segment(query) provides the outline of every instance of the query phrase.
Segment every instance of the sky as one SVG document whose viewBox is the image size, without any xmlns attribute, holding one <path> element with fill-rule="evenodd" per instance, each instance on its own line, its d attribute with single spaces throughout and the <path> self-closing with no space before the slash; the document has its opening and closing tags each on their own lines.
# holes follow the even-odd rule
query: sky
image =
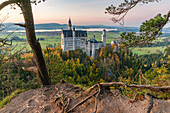
<svg viewBox="0 0 170 113">
<path fill-rule="evenodd" d="M 124 0 L 48 0 L 44 3 L 41 3 L 37 5 L 31 5 L 33 6 L 33 10 L 34 18 L 36 24 L 43 23 L 54 23 L 67 24 L 69 16 L 71 19 L 73 24 L 76 25 L 102 25 L 119 26 L 119 24 L 116 24 L 111 21 L 112 15 L 106 14 L 105 13 L 105 8 L 112 4 L 114 5 L 118 5 Z M 132 26 L 136 27 L 140 25 L 142 22 L 155 16 L 159 13 L 166 14 L 170 8 L 170 0 L 162 0 L 158 3 L 156 2 L 147 4 L 147 5 L 140 4 L 128 12 L 128 13 L 125 18 L 125 22 L 124 26 Z M 9 8 L 11 7 L 7 7 L 0 11 L 0 19 L 2 19 L 5 15 L 9 14 L 9 18 L 5 21 L 6 23 L 10 22 L 11 23 L 16 22 L 16 23 L 24 21 L 20 9 L 18 8 L 15 10 Z M 0 0 L 0 4 L 1 3 L 6 0 Z M 169 23 L 166 27 L 170 27 Z"/>
</svg>

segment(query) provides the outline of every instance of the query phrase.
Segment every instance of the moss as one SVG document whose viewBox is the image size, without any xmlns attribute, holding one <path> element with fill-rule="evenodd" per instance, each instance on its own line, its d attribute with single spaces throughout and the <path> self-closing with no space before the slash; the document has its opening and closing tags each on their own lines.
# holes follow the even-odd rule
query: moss
<svg viewBox="0 0 170 113">
<path fill-rule="evenodd" d="M 6 97 L 1 101 L 0 102 L 0 108 L 4 107 L 5 105 L 9 103 L 12 99 L 18 95 L 18 94 L 23 92 L 27 90 L 25 89 L 22 90 L 18 89 L 15 91 L 10 95 Z"/>
</svg>

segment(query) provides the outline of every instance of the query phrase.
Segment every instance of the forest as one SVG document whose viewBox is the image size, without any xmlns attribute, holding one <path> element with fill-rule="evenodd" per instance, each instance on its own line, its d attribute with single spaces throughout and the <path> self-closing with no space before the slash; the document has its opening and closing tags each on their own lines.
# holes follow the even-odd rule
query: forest
<svg viewBox="0 0 170 113">
<path fill-rule="evenodd" d="M 108 46 L 104 48 L 102 47 L 97 58 L 93 59 L 94 58 L 88 56 L 79 49 L 74 51 L 68 51 L 67 50 L 65 54 L 60 47 L 51 48 L 47 48 L 43 50 L 44 57 L 47 64 L 47 68 L 52 84 L 59 84 L 60 80 L 64 80 L 68 82 L 79 86 L 84 88 L 88 88 L 93 85 L 98 83 L 105 82 L 117 82 L 122 81 L 127 84 L 141 84 L 157 86 L 166 86 L 170 85 L 169 81 L 170 79 L 170 75 L 169 77 L 170 71 L 170 47 L 167 47 L 164 53 L 146 55 L 142 55 L 138 56 L 137 54 L 133 54 L 130 50 L 120 49 L 119 52 L 113 52 L 114 46 L 113 44 L 112 46 Z M 0 87 L 1 89 L 0 96 L 1 101 L 6 97 L 10 95 L 17 90 L 26 90 L 38 88 L 40 87 L 37 76 L 34 72 L 24 71 L 23 67 L 35 66 L 35 63 L 32 52 L 26 53 L 18 53 L 13 55 L 9 58 L 5 58 L 5 55 L 1 55 L 0 67 L 1 72 Z M 166 99 L 170 98 L 169 93 L 156 93 L 151 91 L 150 93 L 156 97 Z M 131 99 L 134 93 L 130 91 L 128 92 L 122 87 L 117 87 L 123 94 L 129 96 Z M 136 89 L 140 95 L 139 98 L 143 96 L 147 90 Z"/>
<path fill-rule="evenodd" d="M 170 11 L 165 15 L 159 14 L 141 24 L 138 32 L 120 32 L 120 37 L 121 43 L 117 52 L 113 52 L 116 46 L 115 44 L 103 46 L 96 52 L 96 58 L 87 56 L 80 48 L 73 51 L 68 51 L 64 52 L 58 44 L 52 45 L 45 48 L 41 48 L 40 40 L 43 41 L 47 39 L 41 38 L 42 39 L 37 38 L 32 10 L 32 4 L 36 5 L 46 0 L 7 0 L 0 4 L 0 10 L 9 5 L 14 9 L 16 4 L 20 9 L 24 18 L 24 23 L 17 23 L 14 25 L 24 28 L 27 42 L 32 50 L 22 52 L 23 49 L 14 52 L 14 49 L 17 48 L 17 44 L 11 48 L 13 41 L 8 39 L 8 35 L 5 39 L 0 38 L 0 46 L 2 49 L 0 52 L 0 111 L 9 109 L 4 109 L 6 104 L 10 103 L 11 100 L 17 99 L 18 94 L 27 95 L 25 92 L 40 91 L 37 95 L 41 93 L 42 98 L 47 98 L 42 101 L 51 99 L 60 110 L 64 113 L 68 113 L 74 111 L 75 108 L 90 99 L 95 97 L 93 109 L 89 109 L 95 113 L 96 113 L 99 107 L 98 102 L 103 96 L 114 97 L 116 94 L 116 99 L 123 98 L 117 96 L 119 94 L 111 92 L 118 91 L 123 96 L 129 97 L 128 103 L 132 103 L 139 100 L 143 101 L 148 99 L 148 103 L 147 113 L 149 113 L 153 107 L 153 98 L 162 100 L 166 102 L 170 97 L 169 88 L 170 90 L 170 56 L 169 37 L 156 43 L 156 40 L 163 34 L 162 29 L 169 23 Z M 138 4 L 147 4 L 151 2 L 159 2 L 156 0 L 125 0 L 120 5 L 116 7 L 112 5 L 108 6 L 105 13 L 113 16 L 112 21 L 116 23 L 124 24 L 124 18 L 128 12 L 130 10 Z M 164 45 L 165 51 L 156 50 L 158 51 L 155 53 L 151 53 L 148 49 L 146 54 L 139 55 L 134 52 L 132 52 L 134 47 L 142 48 L 147 47 L 159 47 Z M 86 97 L 78 102 L 70 102 L 70 98 L 75 101 L 80 97 Z M 5 30 L 3 22 L 0 25 L 0 33 Z M 35 100 L 28 100 L 28 107 L 35 103 Z M 67 91 L 74 92 L 71 97 L 66 96 Z M 47 97 L 52 94 L 54 93 L 53 97 Z M 39 98 L 34 96 L 30 98 Z M 70 103 L 75 105 L 69 106 Z M 79 95 L 76 93 L 81 92 Z M 36 102 L 40 103 L 41 100 Z M 93 95 L 90 95 L 92 91 Z M 44 106 L 43 110 L 46 110 Z M 15 4 L 14 6 L 10 4 Z M 58 33 L 54 35 L 59 35 Z"/>
</svg>

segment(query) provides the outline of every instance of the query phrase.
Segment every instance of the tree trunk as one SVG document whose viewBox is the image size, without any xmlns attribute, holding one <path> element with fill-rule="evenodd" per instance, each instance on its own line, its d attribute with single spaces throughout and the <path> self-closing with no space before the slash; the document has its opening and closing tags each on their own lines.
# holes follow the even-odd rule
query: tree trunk
<svg viewBox="0 0 170 113">
<path fill-rule="evenodd" d="M 45 85 L 50 85 L 50 81 L 47 70 L 45 62 L 43 56 L 41 46 L 40 44 L 36 39 L 34 24 L 33 14 L 32 13 L 32 9 L 31 5 L 30 0 L 21 0 L 20 3 L 21 3 L 20 6 L 24 17 L 25 23 L 26 34 L 28 42 L 31 47 L 32 48 L 35 60 L 38 70 L 38 77 L 41 87 L 43 87 Z"/>
</svg>

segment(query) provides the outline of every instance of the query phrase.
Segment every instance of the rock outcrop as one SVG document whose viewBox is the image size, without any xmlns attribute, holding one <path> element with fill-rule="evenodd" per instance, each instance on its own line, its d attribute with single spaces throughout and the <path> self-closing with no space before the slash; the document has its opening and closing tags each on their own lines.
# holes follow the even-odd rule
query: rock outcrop
<svg viewBox="0 0 170 113">
<path fill-rule="evenodd" d="M 95 103 L 97 106 L 97 113 L 146 113 L 150 112 L 155 113 L 170 113 L 170 100 L 163 100 L 155 99 L 151 100 L 147 99 L 148 97 L 142 101 L 138 101 L 133 103 L 129 102 L 129 98 L 119 95 L 121 94 L 117 91 L 111 92 L 107 91 L 103 91 L 99 94 L 97 99 L 93 96 L 90 97 L 90 95 L 94 94 L 95 91 L 88 94 L 82 89 L 76 86 L 66 83 L 61 83 L 63 84 L 50 86 L 38 89 L 32 90 L 27 91 L 20 94 L 11 101 L 8 105 L 1 109 L 0 108 L 0 113 L 66 113 L 73 107 L 78 103 L 79 103 L 84 99 L 88 97 L 89 97 L 89 99 L 76 107 L 72 110 L 69 112 L 78 113 L 93 113 L 95 109 Z M 97 100 L 97 104 L 96 104 L 95 100 Z"/>
</svg>

